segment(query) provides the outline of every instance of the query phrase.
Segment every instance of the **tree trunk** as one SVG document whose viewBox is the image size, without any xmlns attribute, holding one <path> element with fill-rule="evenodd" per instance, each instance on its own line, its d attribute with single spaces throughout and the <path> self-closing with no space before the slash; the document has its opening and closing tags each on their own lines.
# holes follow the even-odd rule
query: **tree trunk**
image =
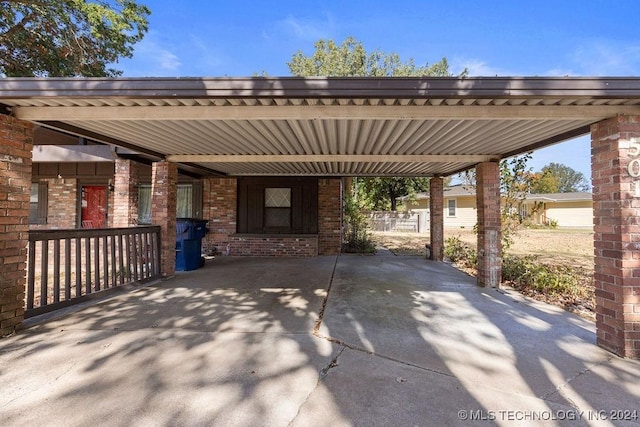
<svg viewBox="0 0 640 427">
<path fill-rule="evenodd" d="M 344 188 L 344 192 L 345 196 L 352 196 L 353 194 L 353 177 L 343 177 Z"/>
<path fill-rule="evenodd" d="M 391 211 L 395 211 L 394 212 L 397 210 L 396 199 L 396 195 L 394 189 L 392 185 L 389 185 L 388 188 L 388 193 L 390 198 L 391 206 Z"/>
</svg>

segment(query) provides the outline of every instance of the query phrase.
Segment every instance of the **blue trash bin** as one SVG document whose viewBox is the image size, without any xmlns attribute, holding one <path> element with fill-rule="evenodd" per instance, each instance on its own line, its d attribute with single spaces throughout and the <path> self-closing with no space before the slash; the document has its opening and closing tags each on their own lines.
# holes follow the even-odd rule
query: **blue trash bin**
<svg viewBox="0 0 640 427">
<path fill-rule="evenodd" d="M 176 223 L 176 263 L 175 265 L 176 271 L 187 271 L 194 270 L 203 265 L 201 252 L 202 240 L 208 231 L 206 225 L 208 221 L 194 218 L 177 218 Z"/>
</svg>

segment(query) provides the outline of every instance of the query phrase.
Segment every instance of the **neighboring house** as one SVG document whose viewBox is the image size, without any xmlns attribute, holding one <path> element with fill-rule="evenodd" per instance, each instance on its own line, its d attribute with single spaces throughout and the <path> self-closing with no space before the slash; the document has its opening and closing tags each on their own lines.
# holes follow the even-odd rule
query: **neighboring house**
<svg viewBox="0 0 640 427">
<path fill-rule="evenodd" d="M 532 194 L 527 196 L 520 207 L 520 216 L 535 225 L 543 225 L 553 223 L 560 227 L 567 228 L 591 228 L 593 224 L 593 203 L 591 193 L 570 193 Z M 477 221 L 475 189 L 471 186 L 455 185 L 444 189 L 444 227 L 473 227 Z M 405 205 L 406 209 L 412 211 L 429 209 L 429 192 L 417 193 L 415 200 L 410 201 L 407 196 L 399 198 Z"/>
<path fill-rule="evenodd" d="M 471 187 L 460 185 L 457 185 L 444 188 L 444 200 L 443 204 L 444 216 L 444 227 L 457 227 L 472 228 L 477 222 L 477 212 L 476 205 L 475 190 Z M 407 210 L 413 211 L 420 210 L 427 211 L 429 208 L 429 192 L 422 192 L 417 194 L 415 200 L 411 201 L 405 196 L 399 199 L 404 203 Z"/>
<path fill-rule="evenodd" d="M 593 202 L 591 193 L 582 192 L 566 193 L 534 194 L 528 195 L 521 209 L 521 215 L 529 219 L 535 224 L 548 224 L 554 222 L 560 227 L 567 228 L 589 228 L 593 227 Z"/>
</svg>

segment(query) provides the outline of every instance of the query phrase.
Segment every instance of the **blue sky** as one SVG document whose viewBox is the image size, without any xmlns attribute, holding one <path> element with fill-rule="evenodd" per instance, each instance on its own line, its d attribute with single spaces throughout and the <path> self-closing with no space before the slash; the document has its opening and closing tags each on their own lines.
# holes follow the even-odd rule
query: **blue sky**
<svg viewBox="0 0 640 427">
<path fill-rule="evenodd" d="M 414 59 L 417 65 L 435 62 L 446 56 L 453 72 L 458 73 L 466 67 L 472 76 L 640 76 L 640 3 L 636 0 L 598 0 L 474 1 L 468 0 L 446 1 L 347 1 L 242 1 L 187 0 L 170 2 L 163 0 L 138 0 L 151 9 L 149 32 L 143 41 L 137 45 L 132 59 L 122 60 L 117 66 L 128 77 L 153 76 L 186 76 L 231 77 L 250 76 L 264 72 L 271 76 L 290 76 L 286 63 L 298 49 L 311 55 L 314 42 L 321 38 L 332 39 L 338 43 L 350 35 L 362 42 L 367 50 L 377 49 L 398 53 L 403 60 Z M 590 176 L 590 143 L 588 137 L 581 138 L 537 151 L 530 165 L 536 171 L 549 162 L 560 162 Z"/>
</svg>

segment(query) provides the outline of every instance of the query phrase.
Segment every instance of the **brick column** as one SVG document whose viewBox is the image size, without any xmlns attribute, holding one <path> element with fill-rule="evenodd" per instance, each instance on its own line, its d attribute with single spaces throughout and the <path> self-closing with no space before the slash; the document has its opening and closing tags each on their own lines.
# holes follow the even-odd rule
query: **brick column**
<svg viewBox="0 0 640 427">
<path fill-rule="evenodd" d="M 430 233 L 431 255 L 430 259 L 437 261 L 443 261 L 444 239 L 444 234 L 443 230 L 444 224 L 444 213 L 443 209 L 444 191 L 444 180 L 440 177 L 434 177 L 430 179 L 430 197 L 429 201 L 430 217 Z"/>
<path fill-rule="evenodd" d="M 43 180 L 47 182 L 48 191 L 47 214 L 47 224 L 35 227 L 32 224 L 31 229 L 73 229 L 78 227 L 78 183 L 76 178 L 51 178 Z"/>
<path fill-rule="evenodd" d="M 318 251 L 320 255 L 334 255 L 341 253 L 342 235 L 342 206 L 341 179 L 320 179 L 318 185 Z"/>
<path fill-rule="evenodd" d="M 177 206 L 177 167 L 175 163 L 164 161 L 159 162 L 154 162 L 152 168 L 152 224 L 161 226 L 161 274 L 165 277 L 172 277 L 175 273 L 176 218 Z"/>
<path fill-rule="evenodd" d="M 27 249 L 28 241 L 30 192 L 32 171 L 33 127 L 31 123 L 18 120 L 6 115 L 0 115 L 0 281 L 0 336 L 8 335 L 20 328 L 24 319 Z"/>
<path fill-rule="evenodd" d="M 591 127 L 592 147 L 592 167 L 594 214 L 594 246 L 595 264 L 594 279 L 596 299 L 596 324 L 598 344 L 620 356 L 640 359 L 640 116 L 630 117 L 620 116 L 596 124 Z"/>
<path fill-rule="evenodd" d="M 116 159 L 115 166 L 113 213 L 113 227 L 130 227 L 137 224 L 138 216 L 138 195 L 139 173 L 137 163 L 131 160 L 125 159 Z"/>
<path fill-rule="evenodd" d="M 479 286 L 499 287 L 501 282 L 501 270 L 502 266 L 501 251 L 501 226 L 500 197 L 500 179 L 498 162 L 486 162 L 476 166 L 476 179 L 478 227 L 478 242 L 477 246 L 478 268 L 477 282 Z"/>
<path fill-rule="evenodd" d="M 221 253 L 226 253 L 227 246 L 231 241 L 230 236 L 236 233 L 237 229 L 237 179 L 233 178 L 212 178 L 203 180 L 203 219 L 209 220 L 208 227 L 210 231 L 203 240 L 203 250 L 206 252 L 216 250 Z"/>
</svg>

